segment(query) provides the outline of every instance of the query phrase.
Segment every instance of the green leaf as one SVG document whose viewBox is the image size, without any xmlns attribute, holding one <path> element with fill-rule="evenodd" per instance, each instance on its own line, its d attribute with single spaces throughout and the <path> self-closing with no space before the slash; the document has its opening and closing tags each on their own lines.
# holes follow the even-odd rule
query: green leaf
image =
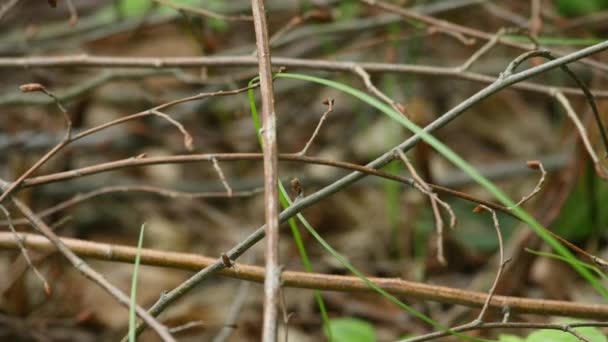
<svg viewBox="0 0 608 342">
<path fill-rule="evenodd" d="M 334 319 L 330 320 L 330 325 L 333 336 L 333 342 L 372 342 L 376 341 L 376 335 L 374 327 L 369 322 L 355 318 L 341 318 L 339 319 Z"/>
</svg>

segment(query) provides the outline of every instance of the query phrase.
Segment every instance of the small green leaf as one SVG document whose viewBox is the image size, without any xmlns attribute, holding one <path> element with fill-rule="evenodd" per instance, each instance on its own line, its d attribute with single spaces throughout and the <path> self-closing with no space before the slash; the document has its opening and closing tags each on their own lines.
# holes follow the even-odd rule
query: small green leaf
<svg viewBox="0 0 608 342">
<path fill-rule="evenodd" d="M 330 320 L 330 325 L 333 336 L 333 342 L 372 342 L 376 341 L 376 335 L 374 327 L 368 322 L 360 319 L 352 318 L 341 318 L 339 319 L 334 319 Z"/>
</svg>

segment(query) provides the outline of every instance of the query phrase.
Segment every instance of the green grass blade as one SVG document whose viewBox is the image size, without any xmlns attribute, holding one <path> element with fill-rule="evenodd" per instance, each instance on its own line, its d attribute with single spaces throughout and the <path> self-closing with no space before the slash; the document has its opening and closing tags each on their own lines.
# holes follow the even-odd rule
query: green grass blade
<svg viewBox="0 0 608 342">
<path fill-rule="evenodd" d="M 561 256 L 556 254 L 539 251 L 534 250 L 526 248 L 525 250 L 530 253 L 533 254 L 563 261 L 570 264 L 572 262 Z M 584 267 L 590 269 L 605 281 L 608 281 L 608 276 L 602 272 L 599 268 L 591 264 L 578 260 L 575 262 Z"/>
<path fill-rule="evenodd" d="M 136 308 L 137 304 L 136 300 L 137 292 L 137 288 L 138 270 L 140 262 L 140 254 L 143 243 L 143 240 L 145 228 L 145 223 L 141 225 L 140 232 L 135 260 L 133 268 L 133 274 L 132 279 L 130 300 L 129 313 L 129 342 L 136 342 Z"/>
</svg>

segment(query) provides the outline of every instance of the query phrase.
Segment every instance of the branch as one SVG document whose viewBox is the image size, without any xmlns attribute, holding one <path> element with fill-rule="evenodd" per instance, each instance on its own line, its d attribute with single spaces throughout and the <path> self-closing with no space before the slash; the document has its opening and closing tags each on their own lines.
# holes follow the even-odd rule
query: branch
<svg viewBox="0 0 608 342">
<path fill-rule="evenodd" d="M 264 311 L 262 333 L 262 342 L 272 342 L 277 340 L 278 326 L 278 309 L 281 272 L 279 262 L 279 209 L 277 153 L 276 128 L 276 118 L 274 104 L 273 83 L 270 56 L 270 49 L 264 4 L 264 0 L 251 0 L 256 41 L 262 106 L 262 144 L 264 159 L 264 179 L 265 193 L 264 197 L 266 230 L 266 276 L 264 284 Z"/>
<path fill-rule="evenodd" d="M 386 291 L 395 295 L 450 304 L 481 308 L 488 297 L 487 293 L 479 292 L 404 280 L 396 278 L 375 278 L 368 278 Z M 505 306 L 511 307 L 511 312 L 595 319 L 608 319 L 608 304 L 588 304 L 554 300 L 548 300 L 495 295 L 490 302 L 489 308 L 500 311 Z M 373 292 L 362 280 L 356 277 L 292 271 L 283 271 L 282 276 L 283 285 L 289 287 L 346 292 Z M 130 246 L 94 242 L 70 238 L 60 238 L 63 244 L 79 256 L 100 260 L 133 263 L 138 249 Z M 145 265 L 167 267 L 195 271 L 215 265 L 218 260 L 198 254 L 165 251 L 143 248 L 141 252 L 141 263 Z M 238 270 L 232 267 L 224 268 L 217 273 L 222 276 L 261 283 L 263 282 L 265 272 L 263 267 L 238 263 Z M 19 238 L 26 247 L 32 250 L 47 252 L 57 251 L 56 247 L 44 237 L 36 234 L 18 233 Z M 0 248 L 18 249 L 17 237 L 9 232 L 0 232 Z"/>
<path fill-rule="evenodd" d="M 137 68 L 150 68 L 163 69 L 179 67 L 244 67 L 257 65 L 256 57 L 247 55 L 233 56 L 187 57 L 131 57 L 91 56 L 83 54 L 79 55 L 28 57 L 13 58 L 9 57 L 0 58 L 0 68 L 71 67 L 116 68 L 120 67 Z M 458 78 L 487 84 L 495 82 L 495 77 L 472 72 L 462 72 L 453 67 L 440 67 L 423 65 L 363 62 L 356 64 L 368 72 L 373 73 L 399 73 L 441 77 L 447 77 Z M 317 59 L 305 59 L 282 57 L 272 57 L 272 63 L 276 66 L 284 66 L 290 68 L 347 72 L 351 72 L 354 66 L 352 62 L 346 61 L 332 61 Z M 534 83 L 517 81 L 512 84 L 513 88 L 545 94 L 551 96 L 552 87 Z M 585 94 L 578 89 L 570 87 L 559 88 L 564 94 L 581 96 Z M 583 51 L 583 55 L 572 60 L 577 60 L 598 52 L 597 50 L 587 53 L 593 46 L 573 53 L 577 54 Z M 594 95 L 598 98 L 608 98 L 608 91 L 593 90 Z"/>
</svg>

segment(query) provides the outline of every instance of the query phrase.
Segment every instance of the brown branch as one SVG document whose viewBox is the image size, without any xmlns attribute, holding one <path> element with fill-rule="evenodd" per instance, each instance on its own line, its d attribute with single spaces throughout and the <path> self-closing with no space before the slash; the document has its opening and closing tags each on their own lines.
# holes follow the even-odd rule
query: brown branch
<svg viewBox="0 0 608 342">
<path fill-rule="evenodd" d="M 488 306 L 492 309 L 500 311 L 504 307 L 510 307 L 512 312 L 596 319 L 608 319 L 608 305 L 592 303 L 587 304 L 564 301 L 536 299 L 495 295 Z M 489 294 L 482 292 L 477 292 L 404 280 L 396 278 L 368 278 L 385 290 L 395 295 L 418 299 L 481 308 Z M 355 277 L 291 271 L 283 271 L 282 276 L 283 285 L 289 287 L 348 292 L 374 292 L 360 279 Z M 100 260 L 133 263 L 137 252 L 137 248 L 128 246 L 93 242 L 68 238 L 61 238 L 62 242 L 71 250 L 81 256 Z M 141 264 L 184 269 L 195 271 L 216 263 L 217 259 L 194 254 L 162 251 L 143 248 L 141 252 Z M 218 274 L 223 276 L 262 283 L 264 280 L 265 268 L 238 263 L 238 270 L 231 268 L 224 268 Z M 44 237 L 36 234 L 19 233 L 19 238 L 28 249 L 39 251 L 56 251 L 56 247 Z M 0 232 L 0 248 L 18 248 L 15 236 L 9 232 Z"/>
<path fill-rule="evenodd" d="M 180 155 L 161 157 L 134 157 L 121 160 L 98 164 L 92 166 L 40 176 L 27 179 L 22 183 L 23 187 L 31 187 L 68 180 L 84 176 L 130 167 L 150 165 L 201 162 L 209 162 L 214 158 L 218 160 L 230 161 L 239 160 L 258 160 L 263 158 L 263 155 L 259 153 L 219 153 L 217 154 L 198 154 Z M 388 173 L 368 167 L 342 161 L 330 160 L 307 156 L 301 156 L 297 154 L 279 154 L 278 159 L 284 161 L 308 163 L 330 166 L 364 173 L 396 181 L 413 187 L 415 182 L 411 179 Z M 458 191 L 437 185 L 426 183 L 431 187 L 433 191 L 444 193 L 454 196 L 479 204 L 483 204 L 494 209 L 515 217 L 507 207 L 480 199 Z"/>
<path fill-rule="evenodd" d="M 197 57 L 131 57 L 91 56 L 83 54 L 81 55 L 26 57 L 6 57 L 0 58 L 0 68 L 67 67 L 92 67 L 115 68 L 119 67 L 140 68 L 210 67 L 243 67 L 257 65 L 257 59 L 252 56 L 219 56 Z M 495 82 L 496 77 L 470 72 L 462 72 L 452 67 L 441 67 L 422 65 L 364 62 L 356 63 L 366 71 L 372 73 L 401 73 L 440 77 L 449 77 L 463 79 L 486 84 Z M 272 57 L 272 64 L 278 67 L 283 66 L 290 68 L 351 72 L 354 66 L 352 62 L 346 61 L 332 61 L 316 59 L 303 59 L 283 57 Z M 511 88 L 535 92 L 551 96 L 552 87 L 525 81 L 511 85 Z M 558 87 L 564 94 L 581 96 L 585 95 L 578 88 L 568 87 Z M 598 98 L 608 98 L 608 91 L 593 90 L 594 96 Z"/>
<path fill-rule="evenodd" d="M 264 178 L 265 196 L 264 194 L 266 245 L 265 255 L 266 263 L 266 275 L 264 285 L 264 310 L 262 332 L 262 341 L 267 342 L 277 341 L 278 325 L 278 310 L 281 281 L 281 272 L 279 262 L 279 219 L 278 170 L 276 131 L 276 117 L 274 104 L 273 81 L 270 58 L 270 47 L 268 39 L 268 32 L 265 9 L 263 0 L 252 0 L 251 4 L 254 21 L 255 37 L 256 41 L 262 106 L 262 143 L 264 166 Z"/>
</svg>

